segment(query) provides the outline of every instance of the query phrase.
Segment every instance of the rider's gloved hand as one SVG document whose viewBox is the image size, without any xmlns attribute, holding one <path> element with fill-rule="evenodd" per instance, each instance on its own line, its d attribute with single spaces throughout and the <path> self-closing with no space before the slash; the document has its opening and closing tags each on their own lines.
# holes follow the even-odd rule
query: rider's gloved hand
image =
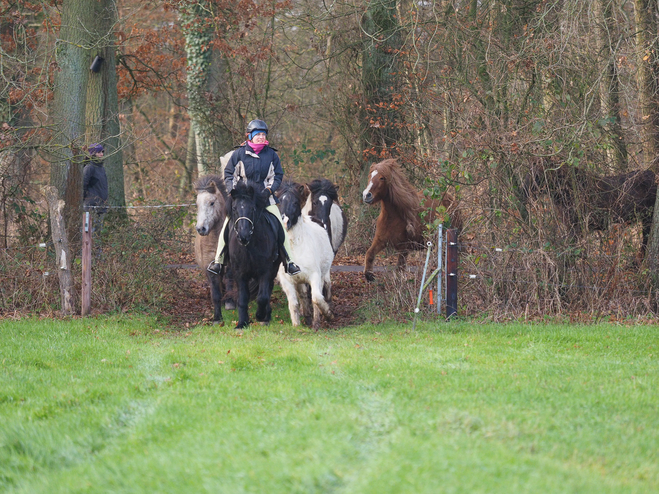
<svg viewBox="0 0 659 494">
<path fill-rule="evenodd" d="M 273 194 L 272 190 L 268 187 L 267 187 L 265 188 L 264 188 L 262 193 L 264 199 L 269 199 L 272 194 Z"/>
</svg>

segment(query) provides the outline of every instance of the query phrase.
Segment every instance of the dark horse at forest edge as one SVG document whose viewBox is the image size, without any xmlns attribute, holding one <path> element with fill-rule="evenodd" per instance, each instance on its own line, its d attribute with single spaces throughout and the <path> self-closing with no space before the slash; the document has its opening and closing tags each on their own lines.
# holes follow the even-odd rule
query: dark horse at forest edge
<svg viewBox="0 0 659 494">
<path fill-rule="evenodd" d="M 650 170 L 635 171 L 614 175 L 600 176 L 590 171 L 577 167 L 564 164 L 555 166 L 536 164 L 524 179 L 524 194 L 527 199 L 538 194 L 548 194 L 551 199 L 561 221 L 566 225 L 570 237 L 581 236 L 584 231 L 605 231 L 613 223 L 631 224 L 637 222 L 642 223 L 642 245 L 638 257 L 644 258 L 651 229 L 653 213 L 657 191 L 656 174 Z"/>
<path fill-rule="evenodd" d="M 275 279 L 281 260 L 279 235 L 283 235 L 283 231 L 278 220 L 266 211 L 270 194 L 259 184 L 238 180 L 231 191 L 227 204 L 227 212 L 231 219 L 228 226 L 228 243 L 229 263 L 232 267 L 234 278 L 238 286 L 238 298 L 237 302 L 239 319 L 236 329 L 243 328 L 249 324 L 248 307 L 250 297 L 249 280 L 256 280 L 258 284 L 256 320 L 262 323 L 269 324 L 271 317 L 270 301 Z"/>
<path fill-rule="evenodd" d="M 369 204 L 381 203 L 381 211 L 377 220 L 375 236 L 372 243 L 365 256 L 364 275 L 369 282 L 374 280 L 372 268 L 375 255 L 389 245 L 399 252 L 398 259 L 398 268 L 404 268 L 409 251 L 424 248 L 425 223 L 433 223 L 440 206 L 444 207 L 449 215 L 452 228 L 462 229 L 462 222 L 455 199 L 447 190 L 440 200 L 427 199 L 411 185 L 403 173 L 400 166 L 396 160 L 388 159 L 370 166 L 369 183 L 363 192 L 363 202 Z M 424 212 L 428 213 L 422 218 Z"/>
</svg>

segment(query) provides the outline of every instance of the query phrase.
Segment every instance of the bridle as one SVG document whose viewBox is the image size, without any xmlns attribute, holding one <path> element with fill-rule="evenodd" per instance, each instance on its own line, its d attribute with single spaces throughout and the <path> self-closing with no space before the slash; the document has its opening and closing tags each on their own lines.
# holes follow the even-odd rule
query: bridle
<svg viewBox="0 0 659 494">
<path fill-rule="evenodd" d="M 250 224 L 250 230 L 249 234 L 250 240 L 253 233 L 254 233 L 254 229 L 255 223 L 259 222 L 261 214 L 264 212 L 257 207 L 249 212 L 254 216 L 254 220 L 246 216 L 240 216 L 235 219 L 233 225 L 233 229 L 237 236 L 239 233 L 237 229 L 237 225 L 239 221 L 244 220 L 248 221 Z M 245 246 L 249 244 L 249 242 L 246 243 Z"/>
<path fill-rule="evenodd" d="M 242 217 L 237 218 L 234 222 L 233 228 L 237 235 L 239 233 L 237 230 L 237 223 L 242 220 L 246 220 L 250 222 L 251 227 L 249 235 L 251 236 L 253 234 L 254 230 L 254 222 L 249 218 L 244 216 L 240 216 Z"/>
</svg>

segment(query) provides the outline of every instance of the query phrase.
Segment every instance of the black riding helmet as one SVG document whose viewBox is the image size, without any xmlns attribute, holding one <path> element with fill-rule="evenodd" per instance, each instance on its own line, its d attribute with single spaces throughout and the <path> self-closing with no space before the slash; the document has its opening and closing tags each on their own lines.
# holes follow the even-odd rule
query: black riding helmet
<svg viewBox="0 0 659 494">
<path fill-rule="evenodd" d="M 247 134 L 251 134 L 252 132 L 257 130 L 262 131 L 267 135 L 268 131 L 268 126 L 263 120 L 257 119 L 250 121 L 248 125 L 247 126 L 246 132 Z"/>
</svg>

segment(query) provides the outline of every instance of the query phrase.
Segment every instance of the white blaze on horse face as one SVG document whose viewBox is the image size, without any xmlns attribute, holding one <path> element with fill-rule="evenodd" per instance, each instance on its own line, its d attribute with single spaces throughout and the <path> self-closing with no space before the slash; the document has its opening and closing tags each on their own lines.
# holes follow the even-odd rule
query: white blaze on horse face
<svg viewBox="0 0 659 494">
<path fill-rule="evenodd" d="M 320 196 L 319 195 L 318 199 L 320 203 L 324 206 L 325 206 L 325 203 L 330 199 L 324 194 Z M 325 220 L 323 218 L 323 221 L 322 221 L 324 229 L 327 230 L 328 226 Z"/>
<path fill-rule="evenodd" d="M 206 191 L 202 191 L 198 193 L 196 201 L 197 207 L 197 217 L 196 228 L 198 232 L 201 230 L 208 233 L 219 216 L 220 206 L 216 196 Z"/>
<path fill-rule="evenodd" d="M 373 181 L 378 172 L 379 171 L 375 170 L 371 173 L 370 179 L 368 185 L 364 191 L 363 192 L 363 199 L 365 199 L 367 195 L 370 191 L 373 186 Z"/>
</svg>

